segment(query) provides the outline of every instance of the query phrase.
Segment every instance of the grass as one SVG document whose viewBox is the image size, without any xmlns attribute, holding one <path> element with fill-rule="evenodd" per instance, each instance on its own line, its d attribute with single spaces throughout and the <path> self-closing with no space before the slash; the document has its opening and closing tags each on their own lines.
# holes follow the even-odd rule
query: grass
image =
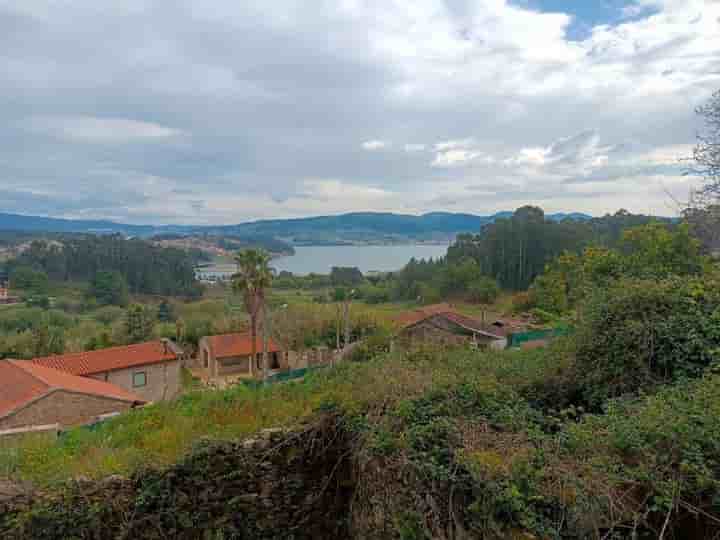
<svg viewBox="0 0 720 540">
<path fill-rule="evenodd" d="M 542 377 L 548 365 L 546 358 L 539 354 L 456 352 L 446 354 L 433 351 L 421 352 L 411 357 L 399 353 L 362 364 L 345 364 L 333 370 L 320 370 L 297 382 L 256 389 L 239 386 L 223 391 L 192 391 L 176 401 L 160 403 L 136 410 L 91 429 L 81 428 L 70 430 L 56 443 L 36 438 L 19 441 L 19 452 L 0 455 L 0 473 L 46 485 L 81 476 L 96 478 L 112 474 L 129 474 L 140 467 L 149 466 L 161 467 L 175 462 L 201 438 L 230 439 L 251 435 L 262 428 L 293 425 L 329 404 L 339 407 L 350 415 L 372 415 L 369 411 L 421 395 L 433 389 L 448 388 L 472 377 L 488 378 L 516 386 L 520 380 L 524 384 Z"/>
<path fill-rule="evenodd" d="M 529 531 L 539 538 L 558 538 L 569 523 L 589 528 L 585 537 L 593 537 L 592 531 L 641 523 L 646 533 L 656 533 L 671 511 L 679 523 L 690 509 L 712 517 L 718 513 L 720 416 L 720 375 L 709 373 L 701 379 L 664 387 L 656 393 L 608 403 L 604 414 L 589 415 L 551 409 L 532 400 L 538 385 L 573 385 L 563 374 L 572 373 L 572 358 L 562 340 L 545 350 L 482 352 L 426 348 L 382 356 L 366 363 L 350 363 L 314 372 L 301 381 L 254 389 L 239 386 L 225 391 L 194 391 L 177 400 L 136 410 L 92 429 L 73 429 L 56 442 L 37 437 L 21 440 L 15 448 L 0 449 L 0 474 L 48 487 L 79 476 L 97 478 L 113 474 L 128 475 L 147 466 L 160 467 L 175 464 L 202 439 L 226 440 L 247 437 L 266 427 L 293 426 L 326 410 L 339 411 L 364 442 L 355 457 L 368 466 L 358 480 L 359 505 L 367 504 L 370 515 L 379 510 L 397 517 L 405 511 L 424 516 L 415 494 L 442 501 L 452 489 L 464 490 L 464 519 L 476 531 L 499 533 L 495 537 L 511 537 L 514 531 Z M 415 517 L 400 521 L 412 530 Z"/>
</svg>

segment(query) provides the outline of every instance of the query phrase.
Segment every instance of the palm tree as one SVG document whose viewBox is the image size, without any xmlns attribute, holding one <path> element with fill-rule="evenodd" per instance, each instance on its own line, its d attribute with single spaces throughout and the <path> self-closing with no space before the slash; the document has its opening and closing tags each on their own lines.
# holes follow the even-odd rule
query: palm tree
<svg viewBox="0 0 720 540">
<path fill-rule="evenodd" d="M 270 286 L 272 279 L 272 272 L 269 266 L 270 257 L 266 252 L 260 249 L 247 249 L 237 253 L 235 260 L 237 267 L 237 273 L 232 276 L 232 286 L 234 291 L 242 295 L 245 308 L 250 318 L 251 326 L 251 373 L 253 373 L 257 355 L 257 348 L 256 341 L 258 316 L 265 303 L 265 291 Z M 266 372 L 266 364 L 262 370 Z M 267 363 L 265 358 L 264 363 Z"/>
</svg>

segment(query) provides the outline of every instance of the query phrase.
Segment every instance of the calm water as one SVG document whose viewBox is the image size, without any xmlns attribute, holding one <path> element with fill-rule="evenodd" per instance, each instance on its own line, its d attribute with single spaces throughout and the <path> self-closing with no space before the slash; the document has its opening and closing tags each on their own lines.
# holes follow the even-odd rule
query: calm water
<svg viewBox="0 0 720 540">
<path fill-rule="evenodd" d="M 271 261 L 271 265 L 278 271 L 289 271 L 299 275 L 305 275 L 311 273 L 328 274 L 333 266 L 358 267 L 363 273 L 375 271 L 387 272 L 401 269 L 411 258 L 422 259 L 435 258 L 446 255 L 447 245 L 394 245 L 392 246 L 305 246 L 295 247 L 295 255 L 277 258 Z M 217 265 L 202 270 L 202 275 L 215 275 L 220 276 L 230 274 L 235 271 L 235 265 Z"/>
</svg>

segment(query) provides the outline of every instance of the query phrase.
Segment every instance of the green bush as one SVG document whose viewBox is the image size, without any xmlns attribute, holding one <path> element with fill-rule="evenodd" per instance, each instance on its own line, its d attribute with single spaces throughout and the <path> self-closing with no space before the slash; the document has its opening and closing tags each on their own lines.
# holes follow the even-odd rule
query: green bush
<svg viewBox="0 0 720 540">
<path fill-rule="evenodd" d="M 470 282 L 467 288 L 470 301 L 478 303 L 491 304 L 497 299 L 500 293 L 500 288 L 496 280 L 486 276 L 482 276 Z"/>
<path fill-rule="evenodd" d="M 370 360 L 381 354 L 389 352 L 392 338 L 391 334 L 383 329 L 381 329 L 374 334 L 366 338 L 355 345 L 350 358 L 353 361 L 360 362 Z"/>
<path fill-rule="evenodd" d="M 577 369 L 585 397 L 591 405 L 597 407 L 606 399 L 671 381 L 681 377 L 697 377 L 717 357 L 720 350 L 720 288 L 716 283 L 702 279 L 673 277 L 661 280 L 621 279 L 606 289 L 598 289 L 581 310 L 577 334 Z"/>
</svg>

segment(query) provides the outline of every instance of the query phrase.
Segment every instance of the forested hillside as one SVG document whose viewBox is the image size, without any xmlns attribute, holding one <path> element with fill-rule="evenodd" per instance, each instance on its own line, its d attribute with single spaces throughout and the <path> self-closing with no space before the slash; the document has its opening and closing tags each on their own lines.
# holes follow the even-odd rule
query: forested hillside
<svg viewBox="0 0 720 540">
<path fill-rule="evenodd" d="M 102 221 L 88 221 L 44 218 L 0 213 L 0 230 L 103 233 L 117 233 L 142 237 L 161 236 L 212 236 L 233 238 L 249 245 L 258 245 L 270 251 L 287 252 L 287 241 L 296 244 L 316 245 L 320 244 L 407 242 L 433 240 L 446 241 L 452 239 L 458 233 L 479 231 L 483 225 L 508 216 L 511 212 L 500 212 L 489 216 L 444 212 L 435 212 L 418 216 L 392 213 L 360 212 L 337 215 L 287 219 L 264 220 L 230 225 L 211 225 L 207 226 L 175 225 L 152 226 L 148 225 L 131 225 Z M 581 221 L 591 219 L 589 215 L 578 213 L 551 214 L 548 219 L 558 221 L 569 219 Z"/>
<path fill-rule="evenodd" d="M 60 237 L 55 241 L 35 241 L 18 257 L 8 263 L 11 277 L 19 268 L 26 267 L 45 272 L 52 281 L 92 281 L 100 271 L 115 271 L 127 282 L 130 292 L 148 294 L 194 296 L 200 294 L 194 273 L 194 266 L 201 257 L 201 253 L 172 248 L 161 248 L 139 239 L 125 239 L 119 235 L 74 235 Z"/>
<path fill-rule="evenodd" d="M 411 260 L 405 268 L 384 280 L 379 280 L 369 292 L 377 297 L 411 300 L 419 299 L 424 303 L 432 303 L 449 296 L 459 297 L 479 302 L 492 302 L 501 290 L 524 291 L 543 273 L 547 265 L 564 253 L 579 254 L 588 246 L 618 247 L 621 243 L 625 230 L 652 222 L 656 222 L 669 229 L 676 227 L 678 221 L 633 214 L 621 210 L 614 214 L 586 220 L 569 219 L 559 220 L 548 218 L 540 208 L 526 205 L 508 216 L 487 224 L 476 234 L 462 234 L 449 246 L 446 257 L 435 260 Z"/>
</svg>

